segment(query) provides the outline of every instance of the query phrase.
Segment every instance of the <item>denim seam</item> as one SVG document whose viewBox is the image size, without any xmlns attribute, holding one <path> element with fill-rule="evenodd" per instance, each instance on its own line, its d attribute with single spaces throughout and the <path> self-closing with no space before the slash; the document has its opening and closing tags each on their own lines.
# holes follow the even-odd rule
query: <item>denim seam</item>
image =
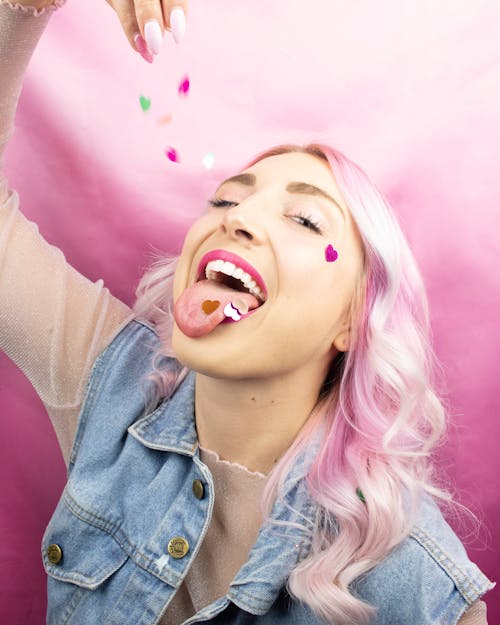
<svg viewBox="0 0 500 625">
<path fill-rule="evenodd" d="M 414 539 L 425 548 L 425 549 L 450 577 L 459 591 L 470 605 L 481 593 L 481 588 L 474 579 L 466 574 L 451 558 L 425 531 L 418 527 L 413 529 L 410 535 Z M 459 575 L 463 579 L 456 579 Z"/>
<path fill-rule="evenodd" d="M 195 449 L 191 440 L 178 440 L 174 446 L 169 439 L 171 435 L 167 434 L 163 435 L 159 433 L 155 438 L 155 442 L 153 442 L 144 437 L 143 425 L 147 427 L 147 422 L 138 427 L 135 423 L 128 427 L 129 434 L 143 445 L 149 449 L 161 451 L 178 453 L 189 457 L 193 457 Z M 159 418 L 163 415 L 155 415 L 156 418 Z M 185 444 L 185 448 L 180 447 L 181 444 Z"/>
<path fill-rule="evenodd" d="M 264 611 L 269 609 L 270 604 L 269 600 L 261 599 L 243 589 L 239 589 L 237 593 L 234 596 L 230 597 L 233 602 L 236 605 L 241 608 L 240 602 L 243 598 L 244 609 Z M 275 597 L 271 602 L 271 604 L 275 601 Z"/>
<path fill-rule="evenodd" d="M 450 610 L 448 610 L 448 613 L 453 610 L 453 614 L 450 614 L 451 618 L 450 625 L 455 625 L 459 620 L 469 605 L 466 601 L 461 594 L 459 590 L 456 594 L 455 599 L 450 604 Z"/>
<path fill-rule="evenodd" d="M 83 597 L 84 591 L 82 587 L 76 587 L 74 592 L 69 603 L 65 607 L 61 619 L 60 625 L 66 625 Z"/>
<path fill-rule="evenodd" d="M 185 621 L 184 621 L 182 625 L 189 625 L 198 622 L 205 622 L 214 618 L 224 611 L 228 606 L 230 601 L 225 595 L 225 602 L 220 606 L 215 606 L 215 605 L 211 608 L 212 604 L 203 608 L 198 612 Z M 160 615 L 160 618 L 156 621 L 154 625 L 159 625 L 162 615 Z M 222 598 L 216 599 L 214 603 L 219 602 Z"/>
</svg>

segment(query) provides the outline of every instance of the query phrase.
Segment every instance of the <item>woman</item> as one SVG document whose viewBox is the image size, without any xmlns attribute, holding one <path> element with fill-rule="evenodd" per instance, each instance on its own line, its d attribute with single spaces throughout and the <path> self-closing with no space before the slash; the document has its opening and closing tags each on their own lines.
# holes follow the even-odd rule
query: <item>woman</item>
<svg viewBox="0 0 500 625">
<path fill-rule="evenodd" d="M 435 393 L 425 291 L 412 254 L 384 199 L 356 166 L 330 147 L 282 146 L 269 151 L 219 185 L 202 216 L 191 226 L 178 262 L 159 260 L 143 278 L 133 310 L 75 272 L 18 211 L 18 199 L 3 179 L 0 188 L 1 267 L 0 346 L 30 378 L 52 418 L 68 465 L 69 481 L 44 536 L 42 550 L 48 580 L 48 623 L 254 623 L 258 624 L 293 623 L 486 623 L 485 606 L 479 599 L 492 585 L 468 557 L 431 497 L 447 499 L 433 483 L 429 454 L 444 431 L 444 411 Z M 8 137 L 24 67 L 47 21 L 52 3 L 31 1 L 16 7 L 1 2 L 2 74 L 10 81 L 2 97 L 2 137 Z M 184 4 L 114 2 L 131 45 L 149 62 L 159 50 L 165 26 L 180 40 L 184 29 Z M 41 276 L 45 282 L 38 310 L 22 307 L 22 288 L 38 290 Z"/>
</svg>

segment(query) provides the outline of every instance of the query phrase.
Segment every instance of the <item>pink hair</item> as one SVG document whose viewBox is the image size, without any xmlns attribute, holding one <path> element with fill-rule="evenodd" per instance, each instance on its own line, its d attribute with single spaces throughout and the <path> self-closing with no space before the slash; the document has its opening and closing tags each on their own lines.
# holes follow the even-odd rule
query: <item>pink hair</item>
<svg viewBox="0 0 500 625">
<path fill-rule="evenodd" d="M 364 266 L 356 287 L 351 309 L 351 341 L 349 351 L 335 358 L 315 409 L 293 444 L 273 470 L 264 493 L 263 507 L 268 511 L 279 494 L 289 469 L 321 426 L 327 433 L 308 473 L 307 480 L 310 495 L 319 505 L 309 554 L 294 569 L 288 581 L 289 592 L 307 605 L 326 622 L 340 624 L 365 624 L 373 618 L 374 608 L 353 595 L 349 588 L 352 581 L 372 568 L 409 534 L 420 497 L 425 491 L 444 500 L 450 497 L 434 484 L 430 454 L 445 431 L 445 410 L 435 391 L 438 363 L 431 345 L 427 298 L 420 272 L 403 234 L 387 202 L 360 168 L 338 151 L 323 145 L 314 144 L 303 147 L 291 145 L 279 146 L 259 155 L 250 165 L 267 157 L 290 152 L 306 153 L 328 162 L 337 185 L 362 239 L 364 250 Z M 170 354 L 171 310 L 171 290 L 165 282 L 172 279 L 173 265 L 161 258 L 139 283 L 134 311 L 137 317 L 156 323 L 163 347 L 155 362 Z M 156 383 L 155 394 L 148 407 L 154 407 L 160 397 L 172 391 L 177 381 L 157 368 L 151 377 Z"/>
</svg>

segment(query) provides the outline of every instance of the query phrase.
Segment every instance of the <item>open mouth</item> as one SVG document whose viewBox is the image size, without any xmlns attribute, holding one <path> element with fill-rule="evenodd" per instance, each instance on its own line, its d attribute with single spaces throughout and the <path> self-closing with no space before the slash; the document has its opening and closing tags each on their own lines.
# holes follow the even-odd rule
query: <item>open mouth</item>
<svg viewBox="0 0 500 625">
<path fill-rule="evenodd" d="M 240 267 L 228 261 L 216 260 L 208 263 L 205 269 L 205 275 L 206 279 L 221 283 L 235 290 L 242 292 L 247 292 L 255 296 L 259 300 L 260 306 L 266 300 L 262 290 L 254 279 Z"/>
<path fill-rule="evenodd" d="M 256 269 L 241 257 L 224 250 L 212 250 L 204 255 L 199 264 L 196 282 L 186 287 L 175 303 L 174 310 L 174 317 L 179 330 L 192 339 L 205 336 L 222 324 L 238 322 L 247 318 L 256 312 L 267 300 L 267 291 L 265 283 Z"/>
<path fill-rule="evenodd" d="M 236 255 L 222 250 L 216 250 L 205 255 L 200 263 L 198 275 L 198 281 L 205 279 L 223 284 L 228 287 L 237 291 L 249 293 L 255 297 L 258 301 L 260 306 L 267 300 L 267 290 L 263 280 L 257 271 L 248 263 Z"/>
</svg>

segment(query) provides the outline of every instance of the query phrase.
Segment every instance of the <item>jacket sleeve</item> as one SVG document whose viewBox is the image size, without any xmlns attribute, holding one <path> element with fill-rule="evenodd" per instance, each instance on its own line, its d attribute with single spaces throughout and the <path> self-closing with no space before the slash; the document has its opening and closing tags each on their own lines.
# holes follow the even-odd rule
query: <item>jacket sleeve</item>
<svg viewBox="0 0 500 625">
<path fill-rule="evenodd" d="M 44 404 L 53 422 L 64 456 L 68 457 L 88 376 L 97 356 L 133 317 L 131 309 L 111 295 L 101 280 L 91 282 L 68 264 L 62 252 L 43 238 L 36 224 L 30 221 L 20 212 L 18 194 L 10 188 L 3 174 L 3 152 L 14 128 L 13 123 L 25 69 L 54 9 L 40 11 L 23 9 L 0 0 L 0 296 L 0 348 L 27 376 Z"/>
</svg>

